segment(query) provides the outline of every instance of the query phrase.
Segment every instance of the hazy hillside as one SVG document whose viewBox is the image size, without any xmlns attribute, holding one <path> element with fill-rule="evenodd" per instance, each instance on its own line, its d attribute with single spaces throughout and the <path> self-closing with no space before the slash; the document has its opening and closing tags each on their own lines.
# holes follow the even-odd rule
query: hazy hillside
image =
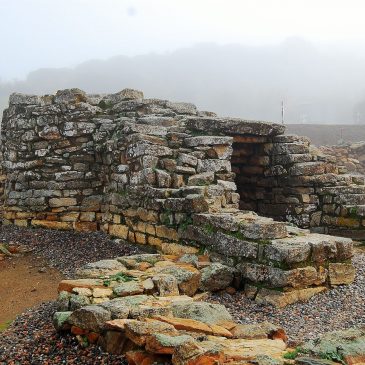
<svg viewBox="0 0 365 365">
<path fill-rule="evenodd" d="M 113 92 L 128 87 L 144 90 L 146 96 L 193 102 L 201 109 L 214 111 L 222 115 L 238 116 L 255 119 L 280 120 L 281 100 L 285 102 L 285 118 L 287 122 L 298 123 L 354 123 L 365 122 L 365 65 L 364 58 L 356 57 L 351 52 L 329 47 L 319 49 L 300 39 L 292 39 L 276 47 L 247 47 L 239 45 L 230 45 L 222 46 L 211 44 L 199 45 L 162 55 L 148 54 L 131 58 L 122 56 L 117 56 L 107 60 L 91 60 L 83 63 L 74 68 L 52 69 L 42 69 L 30 73 L 26 80 L 9 83 L 0 83 L 0 108 L 5 107 L 9 93 L 15 91 L 38 93 L 53 92 L 58 89 L 73 87 L 78 87 L 90 92 Z"/>
</svg>

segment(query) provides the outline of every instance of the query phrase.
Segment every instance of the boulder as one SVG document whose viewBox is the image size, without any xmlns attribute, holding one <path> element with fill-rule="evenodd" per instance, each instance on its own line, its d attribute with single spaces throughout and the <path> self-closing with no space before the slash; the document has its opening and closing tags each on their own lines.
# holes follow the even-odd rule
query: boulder
<svg viewBox="0 0 365 365">
<path fill-rule="evenodd" d="M 160 316 L 156 316 L 153 318 L 163 322 L 168 323 L 174 326 L 175 329 L 182 331 L 201 333 L 209 335 L 217 336 L 232 337 L 232 334 L 225 328 L 218 325 L 209 325 L 200 321 L 192 319 L 186 318 L 181 318 Z"/>
<path fill-rule="evenodd" d="M 135 319 L 149 318 L 157 316 L 172 316 L 172 311 L 171 307 L 169 303 L 157 302 L 150 302 L 150 303 L 132 307 L 129 317 Z"/>
<path fill-rule="evenodd" d="M 158 333 L 147 337 L 146 342 L 146 350 L 151 353 L 158 354 L 168 354 L 173 355 L 175 348 L 187 342 L 195 340 L 191 336 L 187 335 L 182 335 L 174 336 Z"/>
<path fill-rule="evenodd" d="M 172 365 L 196 365 L 200 364 L 205 365 L 209 365 L 220 364 L 224 363 L 225 356 L 220 345 L 210 344 L 210 347 L 206 344 L 205 348 L 195 341 L 190 341 L 182 343 L 180 346 L 176 347 L 172 357 Z"/>
<path fill-rule="evenodd" d="M 143 93 L 144 92 L 136 90 L 127 88 L 119 92 L 110 96 L 111 100 L 115 103 L 126 100 L 141 99 L 143 99 Z"/>
<path fill-rule="evenodd" d="M 187 264 L 180 264 L 178 265 L 170 265 L 162 268 L 158 268 L 157 272 L 160 274 L 166 274 L 175 277 L 177 281 L 179 290 L 183 294 L 191 296 L 195 294 L 199 287 L 200 283 L 201 275 L 200 271 L 195 268 L 191 265 Z"/>
<path fill-rule="evenodd" d="M 143 285 L 140 282 L 136 281 L 129 281 L 127 282 L 122 282 L 117 285 L 113 288 L 113 291 L 116 296 L 123 297 L 133 295 L 142 294 L 144 291 Z"/>
<path fill-rule="evenodd" d="M 89 263 L 82 267 L 81 269 L 77 270 L 76 275 L 81 278 L 98 278 L 101 276 L 114 275 L 120 272 L 125 272 L 126 268 L 123 264 L 116 260 L 100 260 L 100 261 Z"/>
<path fill-rule="evenodd" d="M 125 332 L 126 336 L 138 346 L 144 346 L 146 343 L 147 337 L 151 336 L 158 333 L 161 334 L 174 335 L 178 335 L 178 332 L 172 325 L 158 321 L 143 322 L 141 321 L 134 320 L 128 321 L 125 325 Z"/>
<path fill-rule="evenodd" d="M 254 300 L 260 304 L 268 304 L 277 307 L 281 308 L 293 303 L 300 301 L 307 301 L 313 296 L 317 294 L 327 290 L 327 287 L 321 286 L 308 288 L 292 290 L 287 292 L 283 292 L 262 288 L 259 290 Z"/>
<path fill-rule="evenodd" d="M 57 310 L 61 312 L 64 312 L 69 310 L 70 304 L 70 299 L 71 295 L 69 292 L 65 291 L 60 291 L 57 300 Z"/>
<path fill-rule="evenodd" d="M 325 355 L 337 361 L 341 360 L 348 364 L 360 364 L 365 362 L 365 326 L 355 328 L 351 328 L 346 330 L 329 332 L 313 340 L 309 341 L 302 346 L 303 350 L 315 356 L 322 357 Z"/>
<path fill-rule="evenodd" d="M 69 302 L 70 310 L 74 310 L 73 311 L 80 308 L 91 304 L 91 298 L 87 296 L 71 294 Z"/>
<path fill-rule="evenodd" d="M 320 359 L 306 356 L 307 357 L 298 357 L 295 359 L 295 363 L 298 365 L 336 365 L 339 363 L 324 359 Z"/>
<path fill-rule="evenodd" d="M 137 269 L 138 265 L 142 262 L 146 262 L 152 265 L 153 266 L 158 262 L 163 260 L 163 259 L 162 255 L 158 254 L 136 254 L 138 255 L 133 255 L 118 257 L 117 260 L 129 269 Z"/>
<path fill-rule="evenodd" d="M 232 268 L 218 263 L 213 263 L 206 267 L 201 270 L 201 281 L 199 289 L 203 291 L 216 291 L 220 290 L 225 289 L 231 285 L 234 276 Z"/>
<path fill-rule="evenodd" d="M 115 355 L 119 355 L 123 354 L 126 346 L 126 344 L 129 340 L 126 338 L 125 334 L 119 331 L 107 330 L 99 340 L 98 344 L 102 347 L 104 351 Z"/>
<path fill-rule="evenodd" d="M 72 313 L 72 311 L 67 311 L 65 312 L 55 312 L 53 316 L 53 324 L 57 332 L 58 331 L 64 331 L 69 330 L 71 326 L 70 325 L 68 322 L 68 320 L 70 316 Z"/>
<path fill-rule="evenodd" d="M 170 362 L 170 358 L 166 356 L 162 355 L 153 354 L 143 350 L 133 350 L 126 352 L 126 357 L 128 364 L 135 365 L 142 365 L 163 364 L 167 364 Z"/>
<path fill-rule="evenodd" d="M 214 324 L 218 324 L 225 321 L 232 321 L 232 317 L 224 306 L 219 304 L 215 304 L 204 302 L 183 302 L 181 303 L 176 303 L 172 305 L 172 310 L 174 317 L 192 319 L 197 320 L 210 325 Z"/>
<path fill-rule="evenodd" d="M 125 301 L 120 298 L 116 298 L 109 301 L 102 303 L 101 306 L 103 308 L 110 312 L 111 316 L 111 319 L 121 319 L 128 318 L 130 312 L 130 308 L 131 308 Z"/>
<path fill-rule="evenodd" d="M 89 305 L 91 306 L 86 306 L 76 310 L 69 316 L 68 321 L 71 325 L 87 330 L 98 332 L 100 332 L 105 322 L 111 319 L 111 315 L 110 312 L 100 306 L 96 305 Z"/>
<path fill-rule="evenodd" d="M 239 324 L 234 327 L 231 331 L 234 338 L 249 339 L 281 339 L 287 342 L 287 337 L 283 328 L 268 322 L 261 322 L 263 323 L 251 324 Z"/>
<path fill-rule="evenodd" d="M 178 281 L 177 280 L 175 276 L 166 274 L 158 274 L 160 275 L 155 275 L 152 279 L 152 280 L 156 287 L 158 291 L 160 296 L 175 296 L 179 295 Z"/>
<path fill-rule="evenodd" d="M 350 284 L 354 281 L 355 277 L 356 271 L 353 265 L 352 264 L 340 263 L 329 263 L 329 277 L 330 285 L 332 286 L 339 285 Z"/>
<path fill-rule="evenodd" d="M 96 279 L 78 279 L 74 280 L 63 280 L 59 283 L 58 288 L 58 292 L 67 291 L 65 292 L 72 292 L 74 288 L 86 288 L 91 289 L 99 287 L 100 288 L 104 288 L 102 280 Z"/>
<path fill-rule="evenodd" d="M 219 348 L 224 355 L 225 361 L 227 363 L 233 362 L 237 363 L 250 362 L 248 363 L 256 362 L 257 357 L 261 358 L 264 355 L 276 360 L 282 361 L 282 357 L 287 347 L 284 341 L 279 339 L 275 340 L 265 339 L 245 340 L 241 339 L 228 339 L 221 337 L 213 337 L 209 336 L 208 341 L 204 341 L 198 344 L 204 348 Z"/>
</svg>

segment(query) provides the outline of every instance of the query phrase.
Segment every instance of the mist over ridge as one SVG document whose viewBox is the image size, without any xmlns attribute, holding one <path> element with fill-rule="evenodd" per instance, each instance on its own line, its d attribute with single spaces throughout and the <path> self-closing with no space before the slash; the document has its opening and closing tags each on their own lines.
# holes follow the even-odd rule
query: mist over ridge
<svg viewBox="0 0 365 365">
<path fill-rule="evenodd" d="M 6 107 L 9 94 L 13 91 L 38 94 L 53 93 L 59 89 L 77 87 L 91 93 L 112 93 L 128 87 L 142 90 L 147 97 L 193 102 L 199 109 L 214 111 L 220 115 L 274 121 L 281 121 L 281 100 L 285 103 L 285 122 L 290 123 L 350 123 L 365 123 L 365 57 L 354 49 L 347 49 L 336 46 L 319 47 L 299 38 L 291 38 L 276 46 L 257 46 L 201 44 L 164 54 L 147 54 L 133 57 L 117 56 L 104 60 L 100 59 L 86 61 L 73 68 L 57 68 L 40 69 L 30 73 L 24 81 L 0 82 L 0 109 Z"/>
</svg>

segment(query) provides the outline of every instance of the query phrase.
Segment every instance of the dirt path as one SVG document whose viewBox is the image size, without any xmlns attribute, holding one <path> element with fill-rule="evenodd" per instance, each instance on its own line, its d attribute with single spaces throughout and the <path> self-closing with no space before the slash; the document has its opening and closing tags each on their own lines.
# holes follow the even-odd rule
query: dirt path
<svg viewBox="0 0 365 365">
<path fill-rule="evenodd" d="M 0 328 L 5 326 L 7 322 L 12 320 L 26 309 L 42 302 L 55 299 L 57 296 L 57 286 L 59 282 L 63 277 L 58 271 L 47 267 L 44 261 L 30 254 L 24 256 L 8 258 L 0 262 Z"/>
</svg>

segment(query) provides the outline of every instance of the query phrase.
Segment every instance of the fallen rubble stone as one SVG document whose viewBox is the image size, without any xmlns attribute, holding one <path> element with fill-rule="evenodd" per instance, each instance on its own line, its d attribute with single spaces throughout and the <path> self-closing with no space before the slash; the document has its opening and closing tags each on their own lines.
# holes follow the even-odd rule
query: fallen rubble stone
<svg viewBox="0 0 365 365">
<path fill-rule="evenodd" d="M 233 269 L 227 266 L 223 265 L 219 263 L 213 263 L 206 267 L 201 270 L 201 281 L 199 289 L 203 291 L 216 291 L 225 289 L 230 286 L 233 280 L 234 275 L 233 274 Z"/>
<path fill-rule="evenodd" d="M 94 305 L 86 306 L 78 309 L 71 314 L 67 320 L 71 325 L 87 330 L 98 332 L 102 329 L 105 322 L 111 319 L 110 312 L 100 306 Z"/>
<path fill-rule="evenodd" d="M 172 309 L 174 317 L 195 319 L 207 324 L 218 324 L 225 321 L 232 321 L 232 317 L 223 305 L 207 303 L 205 302 L 194 302 L 190 303 L 176 303 L 172 305 Z"/>
</svg>

